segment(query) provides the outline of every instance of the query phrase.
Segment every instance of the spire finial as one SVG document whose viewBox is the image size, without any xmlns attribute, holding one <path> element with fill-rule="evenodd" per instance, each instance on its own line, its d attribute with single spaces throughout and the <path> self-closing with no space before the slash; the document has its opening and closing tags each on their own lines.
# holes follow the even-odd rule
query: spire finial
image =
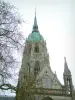
<svg viewBox="0 0 75 100">
<path fill-rule="evenodd" d="M 36 6 L 35 8 L 35 17 L 36 15 Z"/>
<path fill-rule="evenodd" d="M 66 60 L 66 57 L 63 58 Z"/>
<path fill-rule="evenodd" d="M 36 7 L 35 10 L 35 15 L 33 28 L 32 32 L 37 32 L 38 30 L 38 28 L 36 16 Z"/>
<path fill-rule="evenodd" d="M 66 59 L 66 57 L 64 57 L 65 62 L 64 63 L 64 74 L 67 75 L 65 74 L 70 75 L 71 73 L 69 69 L 68 66 Z"/>
<path fill-rule="evenodd" d="M 64 57 L 65 62 L 66 61 L 66 57 Z"/>
</svg>

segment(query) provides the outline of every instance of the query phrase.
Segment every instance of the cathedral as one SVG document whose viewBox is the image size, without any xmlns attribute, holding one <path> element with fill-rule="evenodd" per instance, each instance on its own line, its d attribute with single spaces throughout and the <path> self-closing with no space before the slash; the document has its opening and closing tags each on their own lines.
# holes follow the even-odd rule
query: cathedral
<svg viewBox="0 0 75 100">
<path fill-rule="evenodd" d="M 33 26 L 32 31 L 26 39 L 25 47 L 24 49 L 22 61 L 22 65 L 19 73 L 18 85 L 17 86 L 18 90 L 17 88 L 17 93 L 16 98 L 19 98 L 16 100 L 73 100 L 73 90 L 72 77 L 71 72 L 68 67 L 68 65 L 65 57 L 64 60 L 64 71 L 63 75 L 64 85 L 61 84 L 56 74 L 52 72 L 49 60 L 49 54 L 47 50 L 46 43 L 46 42 L 43 37 L 40 33 L 38 27 L 36 15 L 36 13 L 35 12 L 34 22 Z M 31 98 L 33 99 L 26 99 L 26 87 L 29 95 L 30 94 L 29 96 L 33 97 Z M 27 86 L 28 84 L 28 88 Z"/>
</svg>

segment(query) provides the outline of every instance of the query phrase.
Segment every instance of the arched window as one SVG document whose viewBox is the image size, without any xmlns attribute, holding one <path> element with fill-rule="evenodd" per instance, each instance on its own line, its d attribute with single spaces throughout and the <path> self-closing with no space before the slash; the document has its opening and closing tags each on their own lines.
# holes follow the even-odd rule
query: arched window
<svg viewBox="0 0 75 100">
<path fill-rule="evenodd" d="M 67 77 L 67 85 L 71 84 L 70 83 L 70 79 L 71 78 Z"/>
<path fill-rule="evenodd" d="M 40 66 L 39 61 L 36 61 L 35 64 L 34 71 L 34 75 L 37 75 L 40 70 Z"/>
<path fill-rule="evenodd" d="M 31 54 L 31 48 L 32 48 L 31 44 L 29 44 L 29 54 Z"/>
<path fill-rule="evenodd" d="M 39 53 L 39 48 L 38 44 L 35 44 L 34 52 L 35 51 L 37 53 Z"/>
<path fill-rule="evenodd" d="M 27 70 L 30 77 L 31 68 L 30 70 L 30 64 L 31 63 L 27 62 Z"/>
</svg>

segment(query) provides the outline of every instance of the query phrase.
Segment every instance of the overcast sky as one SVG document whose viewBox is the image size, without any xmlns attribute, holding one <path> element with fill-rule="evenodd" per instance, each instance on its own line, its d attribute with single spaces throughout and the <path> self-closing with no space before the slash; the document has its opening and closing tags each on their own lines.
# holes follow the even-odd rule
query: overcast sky
<svg viewBox="0 0 75 100">
<path fill-rule="evenodd" d="M 36 6 L 36 11 L 37 21 L 39 29 L 40 32 L 46 41 L 49 54 L 50 58 L 50 64 L 51 68 L 53 71 L 54 72 L 56 71 L 58 78 L 61 82 L 62 83 L 63 83 L 63 79 L 64 63 L 64 56 L 65 56 L 67 60 L 68 66 L 72 73 L 73 80 L 74 86 L 75 84 L 75 78 L 74 80 L 75 72 L 75 28 L 74 30 L 75 22 L 75 1 L 73 0 L 4 0 L 9 2 L 17 7 L 19 12 L 26 23 L 25 24 L 22 28 L 24 36 L 26 37 L 31 33 L 34 19 L 35 13 L 35 8 Z"/>
</svg>

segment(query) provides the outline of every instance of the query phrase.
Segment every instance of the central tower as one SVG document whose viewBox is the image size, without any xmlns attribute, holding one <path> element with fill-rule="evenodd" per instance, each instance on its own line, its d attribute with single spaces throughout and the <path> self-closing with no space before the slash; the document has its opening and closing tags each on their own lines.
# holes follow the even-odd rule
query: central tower
<svg viewBox="0 0 75 100">
<path fill-rule="evenodd" d="M 33 77 L 39 78 L 40 82 L 39 81 L 39 85 L 35 85 L 38 87 L 42 87 L 49 88 L 53 87 L 51 86 L 51 82 L 50 78 L 47 77 L 49 76 L 47 76 L 50 69 L 49 56 L 48 51 L 47 53 L 46 42 L 43 37 L 40 33 L 38 28 L 36 16 L 36 14 L 35 12 L 34 22 L 31 34 L 30 33 L 27 39 L 26 38 L 26 43 L 23 55 L 23 59 L 22 68 L 24 68 L 23 70 L 25 75 L 28 77 L 32 76 Z M 44 73 L 45 70 L 46 76 L 43 75 Z M 50 84 L 47 83 L 48 80 Z"/>
</svg>

